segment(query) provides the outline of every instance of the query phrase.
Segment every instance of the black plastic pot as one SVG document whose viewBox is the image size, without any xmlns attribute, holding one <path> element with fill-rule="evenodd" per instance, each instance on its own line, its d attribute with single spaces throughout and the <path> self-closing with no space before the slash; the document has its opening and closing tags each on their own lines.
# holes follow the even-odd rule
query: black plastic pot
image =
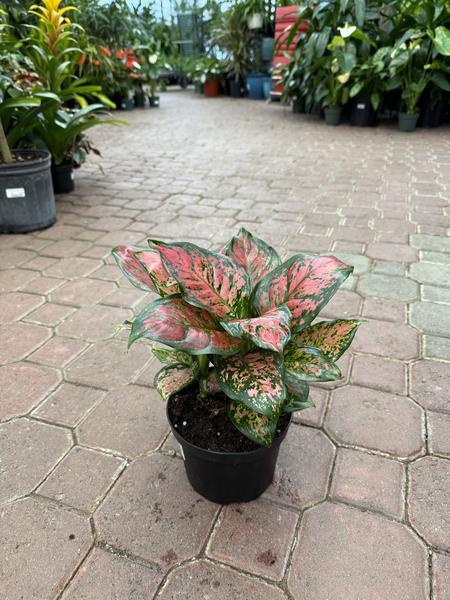
<svg viewBox="0 0 450 600">
<path fill-rule="evenodd" d="M 356 98 L 352 105 L 350 116 L 350 124 L 353 126 L 365 127 L 376 126 L 376 113 L 373 108 L 369 97 L 361 97 L 360 98 Z"/>
<path fill-rule="evenodd" d="M 442 123 L 446 105 L 446 98 L 442 96 L 434 100 L 429 94 L 423 97 L 420 109 L 420 115 L 418 123 L 418 126 L 429 128 L 436 128 Z"/>
<path fill-rule="evenodd" d="M 145 106 L 145 94 L 141 92 L 137 93 L 136 93 L 134 97 L 134 103 L 136 108 L 144 108 Z"/>
<path fill-rule="evenodd" d="M 160 106 L 160 97 L 158 96 L 149 96 L 149 106 L 152 108 L 156 108 Z"/>
<path fill-rule="evenodd" d="M 0 233 L 22 233 L 42 229 L 48 227 L 54 223 L 56 219 L 55 202 L 50 168 L 51 158 L 49 152 L 28 150 L 13 153 L 31 159 L 10 164 L 0 164 Z"/>
<path fill-rule="evenodd" d="M 58 165 L 52 164 L 51 169 L 54 193 L 59 194 L 71 193 L 74 189 L 74 181 L 73 164 L 62 164 Z"/>
<path fill-rule="evenodd" d="M 338 106 L 339 107 L 329 107 L 325 108 L 325 121 L 327 125 L 333 126 L 337 126 L 340 124 L 341 120 L 342 111 L 342 107 Z"/>
<path fill-rule="evenodd" d="M 200 448 L 186 441 L 172 425 L 169 414 L 170 399 L 166 408 L 167 416 L 173 433 L 181 448 L 187 477 L 193 489 L 210 501 L 220 504 L 228 504 L 236 502 L 248 502 L 260 496 L 272 482 L 274 476 L 280 445 L 286 435 L 289 425 L 273 442 L 271 448 L 261 447 L 253 451 L 232 453 L 212 451 Z"/>
<path fill-rule="evenodd" d="M 405 132 L 412 132 L 416 130 L 417 123 L 419 116 L 418 112 L 414 114 L 408 113 L 403 113 L 401 111 L 398 115 L 398 127 L 400 131 Z"/>
<path fill-rule="evenodd" d="M 234 98 L 239 98 L 243 96 L 243 85 L 241 81 L 230 80 L 229 85 L 230 96 Z"/>
</svg>

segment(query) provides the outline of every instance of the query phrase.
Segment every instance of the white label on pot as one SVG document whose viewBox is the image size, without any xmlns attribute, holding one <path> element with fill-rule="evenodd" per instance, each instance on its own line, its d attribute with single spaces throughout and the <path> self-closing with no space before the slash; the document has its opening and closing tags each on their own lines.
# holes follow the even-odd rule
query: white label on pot
<svg viewBox="0 0 450 600">
<path fill-rule="evenodd" d="M 183 460 L 185 460 L 185 457 L 183 449 L 181 445 L 179 443 L 179 448 L 181 456 L 182 456 Z"/>
<path fill-rule="evenodd" d="M 366 106 L 364 103 L 358 103 L 357 105 L 357 109 L 360 110 L 365 110 Z"/>
<path fill-rule="evenodd" d="M 70 175 L 72 182 L 74 179 L 74 174 L 72 171 Z"/>
<path fill-rule="evenodd" d="M 11 189 L 6 189 L 6 194 L 7 198 L 19 198 L 24 197 L 26 196 L 24 188 L 9 188 Z"/>
</svg>

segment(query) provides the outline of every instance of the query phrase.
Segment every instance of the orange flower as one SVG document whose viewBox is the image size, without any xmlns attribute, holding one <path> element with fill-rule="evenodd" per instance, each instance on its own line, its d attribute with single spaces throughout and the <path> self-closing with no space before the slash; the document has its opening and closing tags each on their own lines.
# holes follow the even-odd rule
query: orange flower
<svg viewBox="0 0 450 600">
<path fill-rule="evenodd" d="M 105 47 L 101 46 L 103 47 L 100 47 L 100 53 L 104 56 L 111 57 L 112 55 L 111 51 L 109 48 Z"/>
<path fill-rule="evenodd" d="M 79 57 L 79 65 L 84 65 L 86 60 L 86 54 L 85 56 L 84 54 Z"/>
</svg>

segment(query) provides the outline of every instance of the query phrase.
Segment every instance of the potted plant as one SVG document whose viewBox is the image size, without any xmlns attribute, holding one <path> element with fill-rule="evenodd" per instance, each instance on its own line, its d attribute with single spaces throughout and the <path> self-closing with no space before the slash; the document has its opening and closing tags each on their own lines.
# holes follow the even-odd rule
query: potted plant
<svg viewBox="0 0 450 600">
<path fill-rule="evenodd" d="M 171 69 L 170 65 L 163 62 L 163 58 L 161 54 L 155 51 L 153 52 L 149 51 L 145 54 L 144 63 L 144 73 L 147 84 L 149 106 L 152 108 L 159 107 L 160 103 L 160 98 L 157 94 L 157 90 L 162 68 L 164 67 L 169 72 Z"/>
<path fill-rule="evenodd" d="M 81 109 L 72 110 L 61 108 L 56 105 L 51 106 L 38 116 L 34 133 L 45 145 L 52 157 L 52 164 L 51 168 L 54 190 L 56 194 L 68 193 L 74 190 L 74 182 L 73 169 L 80 167 L 89 151 L 95 150 L 84 136 L 85 132 L 92 127 L 100 125 L 115 125 L 124 124 L 124 122 L 110 118 L 109 113 L 105 112 L 103 104 L 93 104 Z"/>
<path fill-rule="evenodd" d="M 244 0 L 243 5 L 243 15 L 246 20 L 248 28 L 251 30 L 255 30 L 262 29 L 264 22 L 264 4 L 263 0 Z"/>
<path fill-rule="evenodd" d="M 212 501 L 223 503 L 251 500 L 261 494 L 272 481 L 278 450 L 289 426 L 292 412 L 314 406 L 308 395 L 310 382 L 337 380 L 341 375 L 335 362 L 350 345 L 360 320 L 340 320 L 311 323 L 353 270 L 335 257 L 297 254 L 283 263 L 274 249 L 242 228 L 219 252 L 205 250 L 191 243 L 166 243 L 150 240 L 148 250 L 118 245 L 112 252 L 122 271 L 133 284 L 145 291 L 157 292 L 161 297 L 153 301 L 130 323 L 129 346 L 141 338 L 165 344 L 169 349 L 156 348 L 152 351 L 164 365 L 155 378 L 155 386 L 167 402 L 167 415 L 174 435 L 182 448 L 187 476 L 195 490 Z"/>
<path fill-rule="evenodd" d="M 193 76 L 194 82 L 203 85 L 203 92 L 206 97 L 214 97 L 220 95 L 220 81 L 223 75 L 224 66 L 222 62 L 213 56 L 201 56 L 196 62 L 194 67 Z"/>
<path fill-rule="evenodd" d="M 221 51 L 226 53 L 226 57 L 227 68 L 230 78 L 230 93 L 231 97 L 241 97 L 243 94 L 243 80 L 249 64 L 250 33 L 246 23 L 242 18 L 241 11 L 235 7 L 226 11 L 221 17 L 217 25 L 212 33 L 211 43 L 218 46 Z"/>
</svg>

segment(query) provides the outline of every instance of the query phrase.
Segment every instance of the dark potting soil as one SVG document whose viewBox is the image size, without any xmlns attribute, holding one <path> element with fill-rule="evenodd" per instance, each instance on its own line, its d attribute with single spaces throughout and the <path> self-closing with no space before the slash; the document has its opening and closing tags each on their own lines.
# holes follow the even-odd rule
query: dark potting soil
<svg viewBox="0 0 450 600">
<path fill-rule="evenodd" d="M 237 430 L 228 417 L 227 412 L 228 398 L 221 392 L 216 392 L 203 401 L 198 398 L 198 385 L 194 384 L 182 390 L 170 398 L 168 409 L 170 419 L 174 427 L 185 440 L 201 448 L 221 452 L 248 452 L 262 447 L 251 441 Z M 277 436 L 288 426 L 290 416 L 284 413 L 279 420 L 277 430 Z"/>
<path fill-rule="evenodd" d="M 46 157 L 45 153 L 37 153 L 31 154 L 24 150 L 23 154 L 19 151 L 12 151 L 13 160 L 12 164 L 19 163 L 35 162 L 44 160 Z M 0 165 L 5 165 L 10 164 L 4 162 L 0 155 Z"/>
</svg>

